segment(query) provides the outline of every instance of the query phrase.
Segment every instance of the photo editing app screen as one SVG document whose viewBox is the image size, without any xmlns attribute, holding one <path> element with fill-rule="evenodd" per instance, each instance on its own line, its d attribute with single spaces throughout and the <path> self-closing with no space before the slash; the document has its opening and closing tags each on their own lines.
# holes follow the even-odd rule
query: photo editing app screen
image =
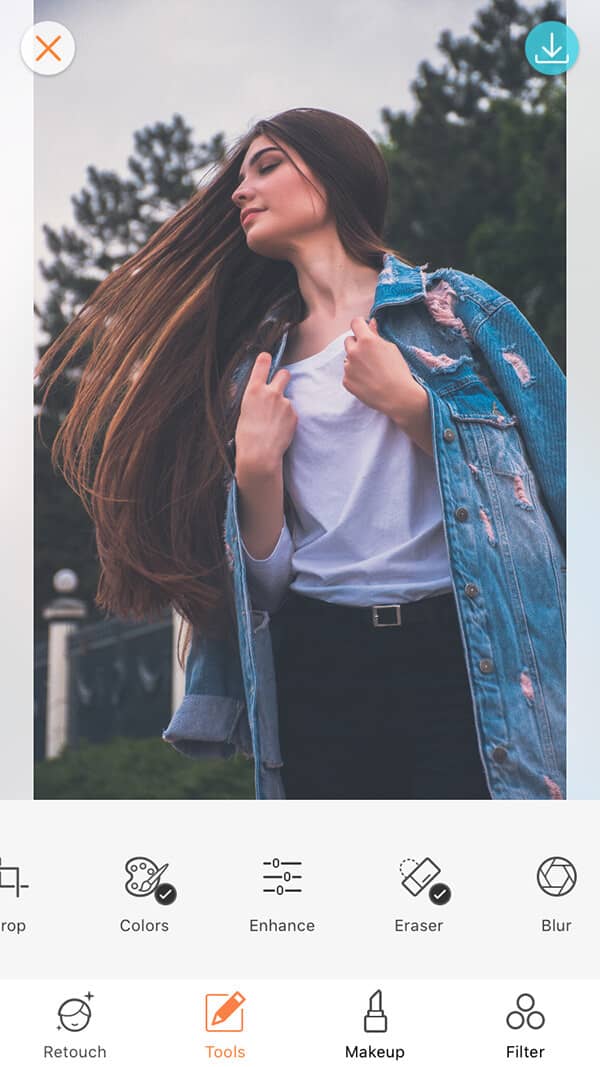
<svg viewBox="0 0 600 1067">
<path fill-rule="evenodd" d="M 598 1061 L 595 1021 L 600 987 L 597 911 L 600 730 L 595 697 L 597 563 L 592 265 L 598 163 L 591 125 L 600 17 L 585 1 L 481 0 L 196 4 L 40 0 L 17 4 L 6 19 L 13 167 L 4 164 L 15 250 L 4 286 L 10 325 L 7 437 L 5 725 L 0 784 L 0 1022 L 6 1063 L 31 1067 L 53 1060 L 104 1060 L 115 1067 L 244 1061 L 257 1067 L 326 1067 L 371 1060 L 481 1067 L 534 1059 L 559 1067 L 589 1067 Z"/>
</svg>

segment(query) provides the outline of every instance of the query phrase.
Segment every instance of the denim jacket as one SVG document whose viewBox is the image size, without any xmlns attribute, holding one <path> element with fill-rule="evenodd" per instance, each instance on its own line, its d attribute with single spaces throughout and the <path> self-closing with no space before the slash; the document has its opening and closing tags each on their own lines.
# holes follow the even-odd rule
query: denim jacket
<svg viewBox="0 0 600 1067">
<path fill-rule="evenodd" d="M 513 303 L 481 279 L 448 267 L 428 274 L 424 267 L 410 267 L 386 253 L 369 318 L 375 315 L 380 336 L 396 344 L 415 378 L 428 392 L 435 463 L 454 593 L 471 690 L 478 741 L 491 796 L 495 799 L 562 799 L 565 795 L 566 688 L 565 613 L 565 377 L 537 334 Z M 235 591 L 238 635 L 236 656 L 227 643 L 195 633 L 186 666 L 186 695 L 162 737 L 187 756 L 228 756 L 239 750 L 254 759 L 256 799 L 283 799 L 276 685 L 268 612 L 254 610 L 249 597 L 237 513 L 237 486 L 230 474 L 224 527 L 225 549 Z M 285 331 L 272 360 L 269 381 L 281 362 L 289 331 Z M 436 649 L 431 649 L 431 666 L 435 671 Z"/>
</svg>

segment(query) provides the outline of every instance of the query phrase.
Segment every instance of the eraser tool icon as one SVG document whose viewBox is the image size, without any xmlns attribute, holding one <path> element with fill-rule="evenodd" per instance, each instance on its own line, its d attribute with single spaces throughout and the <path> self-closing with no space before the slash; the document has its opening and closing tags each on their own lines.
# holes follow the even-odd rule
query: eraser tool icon
<svg viewBox="0 0 600 1067">
<path fill-rule="evenodd" d="M 426 857 L 403 879 L 402 884 L 413 896 L 416 896 L 426 888 L 441 871 L 441 868 L 428 857 Z"/>
</svg>

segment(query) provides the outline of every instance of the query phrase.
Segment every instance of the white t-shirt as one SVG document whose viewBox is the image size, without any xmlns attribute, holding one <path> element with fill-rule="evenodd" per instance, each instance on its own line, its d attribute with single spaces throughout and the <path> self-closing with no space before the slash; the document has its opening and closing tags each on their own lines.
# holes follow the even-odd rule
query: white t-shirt
<svg viewBox="0 0 600 1067">
<path fill-rule="evenodd" d="M 433 457 L 429 456 L 388 416 L 366 405 L 343 387 L 345 349 L 342 341 L 354 331 L 347 330 L 318 353 L 287 366 L 291 376 L 284 394 L 291 400 L 298 417 L 295 435 L 283 458 L 283 481 L 294 507 L 294 520 L 291 530 L 285 521 L 277 544 L 268 559 L 255 560 L 243 546 L 249 591 L 254 607 L 275 612 L 289 586 L 298 593 L 334 603 L 361 606 L 407 602 L 453 590 Z"/>
</svg>

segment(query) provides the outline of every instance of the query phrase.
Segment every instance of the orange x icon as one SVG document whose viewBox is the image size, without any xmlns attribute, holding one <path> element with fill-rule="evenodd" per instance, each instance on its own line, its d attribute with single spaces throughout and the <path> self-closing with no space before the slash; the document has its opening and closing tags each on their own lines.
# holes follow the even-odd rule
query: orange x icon
<svg viewBox="0 0 600 1067">
<path fill-rule="evenodd" d="M 62 23 L 51 20 L 47 20 L 32 24 L 22 35 L 20 50 L 22 58 L 27 67 L 37 75 L 44 76 L 53 76 L 62 74 L 69 68 L 75 57 L 76 49 L 76 43 L 69 28 Z"/>
<path fill-rule="evenodd" d="M 44 50 L 37 56 L 35 61 L 38 62 L 47 52 L 51 52 L 55 59 L 61 62 L 61 57 L 53 50 L 53 46 L 61 39 L 61 34 L 57 35 L 53 41 L 49 45 L 36 33 L 36 39 L 44 46 Z"/>
</svg>

